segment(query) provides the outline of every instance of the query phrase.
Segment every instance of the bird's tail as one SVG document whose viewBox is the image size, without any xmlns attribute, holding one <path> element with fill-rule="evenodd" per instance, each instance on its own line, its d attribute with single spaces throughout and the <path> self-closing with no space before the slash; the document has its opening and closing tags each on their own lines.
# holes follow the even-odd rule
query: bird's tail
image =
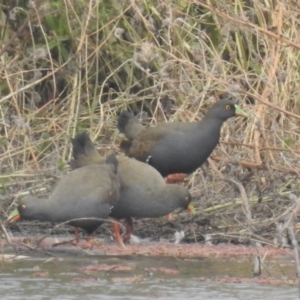
<svg viewBox="0 0 300 300">
<path fill-rule="evenodd" d="M 132 146 L 132 141 L 128 140 L 123 140 L 122 142 L 121 140 L 120 146 L 120 150 L 127 155 L 129 155 L 131 146 Z"/>
<path fill-rule="evenodd" d="M 117 158 L 115 154 L 113 153 L 108 156 L 107 157 L 105 161 L 106 164 L 110 164 L 113 165 L 114 169 L 114 173 L 117 173 L 118 165 L 119 163 Z"/>
<path fill-rule="evenodd" d="M 131 113 L 127 111 L 122 111 L 119 116 L 117 126 L 119 130 L 119 131 L 125 135 L 127 139 L 131 140 L 135 138 L 138 133 L 144 128 L 143 126 L 135 116 Z"/>
<path fill-rule="evenodd" d="M 77 134 L 74 139 L 71 140 L 73 148 L 72 154 L 73 158 L 70 163 L 72 169 L 74 169 L 82 167 L 86 165 L 98 163 L 103 163 L 105 160 L 98 152 L 91 140 L 89 136 L 86 132 L 80 132 L 82 133 Z"/>
</svg>

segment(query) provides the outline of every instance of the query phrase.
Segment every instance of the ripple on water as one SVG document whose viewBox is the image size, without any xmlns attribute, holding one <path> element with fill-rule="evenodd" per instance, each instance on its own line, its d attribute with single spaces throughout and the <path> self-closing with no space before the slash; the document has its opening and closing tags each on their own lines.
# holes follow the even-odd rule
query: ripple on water
<svg viewBox="0 0 300 300">
<path fill-rule="evenodd" d="M 180 261 L 173 258 L 159 259 L 135 257 L 106 259 L 102 257 L 76 258 L 72 257 L 53 263 L 46 263 L 39 260 L 33 260 L 1 265 L 0 282 L 0 300 L 75 300 L 79 299 L 124 300 L 163 300 L 204 299 L 217 300 L 221 299 L 236 300 L 271 300 L 276 299 L 293 300 L 298 298 L 298 288 L 289 286 L 272 286 L 247 283 L 227 283 L 211 281 L 199 281 L 200 271 L 214 270 L 212 262 L 207 260 Z M 219 261 L 215 270 L 227 274 L 232 273 L 239 277 L 238 269 L 233 272 L 234 265 L 230 264 L 229 269 L 222 269 Z M 108 272 L 102 268 L 107 264 L 125 266 L 129 265 L 134 267 L 121 269 Z M 91 276 L 83 273 L 81 267 L 90 265 L 98 267 Z M 165 274 L 159 271 L 164 268 L 171 269 L 179 269 L 178 273 Z M 152 276 L 148 277 L 144 269 L 154 270 Z M 39 277 L 37 270 L 46 273 L 48 277 Z M 141 280 L 126 281 L 126 279 L 136 278 Z M 214 277 L 223 275 L 214 273 Z M 85 272 L 91 269 L 87 268 Z"/>
</svg>

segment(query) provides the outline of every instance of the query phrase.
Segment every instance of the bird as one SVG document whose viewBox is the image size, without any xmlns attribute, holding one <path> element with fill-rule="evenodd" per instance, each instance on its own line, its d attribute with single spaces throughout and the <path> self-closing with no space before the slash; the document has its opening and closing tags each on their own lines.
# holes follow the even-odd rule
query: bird
<svg viewBox="0 0 300 300">
<path fill-rule="evenodd" d="M 191 204 L 192 198 L 190 193 L 185 187 L 175 184 L 166 184 L 163 178 L 158 171 L 151 166 L 147 164 L 122 155 L 117 157 L 119 162 L 118 171 L 120 179 L 120 194 L 118 203 L 114 206 L 109 216 L 118 220 L 125 219 L 125 223 L 126 233 L 124 241 L 128 241 L 133 231 L 133 223 L 132 218 L 155 218 L 167 215 L 177 209 L 186 210 L 193 212 L 195 207 Z M 73 150 L 72 154 L 73 158 L 70 163 L 72 169 L 81 168 L 87 165 L 96 163 L 97 161 L 101 164 L 104 158 L 100 155 L 86 132 L 81 132 L 72 139 Z M 120 229 L 117 222 L 113 226 L 114 235 L 117 243 L 122 245 L 122 240 L 120 236 Z"/>
<path fill-rule="evenodd" d="M 10 214 L 7 220 L 10 223 L 15 222 L 21 219 L 28 220 L 50 221 L 56 223 L 68 222 L 72 227 L 81 228 L 87 232 L 88 237 L 84 247 L 92 247 L 92 233 L 103 223 L 103 219 L 107 219 L 112 209 L 118 202 L 120 190 L 120 180 L 117 174 L 118 164 L 119 164 L 115 154 L 111 154 L 100 164 L 90 164 L 85 166 L 80 169 L 73 170 L 61 178 L 56 184 L 48 199 L 29 198 L 23 199 L 16 209 Z"/>
<path fill-rule="evenodd" d="M 125 135 L 126 139 L 121 142 L 120 147 L 125 154 L 138 160 L 147 163 L 155 168 L 163 177 L 167 177 L 167 182 L 172 182 L 172 175 L 176 182 L 176 173 L 179 179 L 180 179 L 193 172 L 197 169 L 207 160 L 218 143 L 220 138 L 221 128 L 224 122 L 228 119 L 235 116 L 242 116 L 247 117 L 247 114 L 232 101 L 228 99 L 221 100 L 212 105 L 201 121 L 195 122 L 173 122 L 160 124 L 155 127 L 144 127 L 134 115 L 128 111 L 122 111 L 118 118 L 117 127 L 119 131 Z"/>
</svg>

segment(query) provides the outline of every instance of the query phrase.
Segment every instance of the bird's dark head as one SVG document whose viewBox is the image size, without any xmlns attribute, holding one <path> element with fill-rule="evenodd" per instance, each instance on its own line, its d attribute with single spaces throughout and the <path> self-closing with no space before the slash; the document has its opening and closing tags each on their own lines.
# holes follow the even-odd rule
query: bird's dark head
<svg viewBox="0 0 300 300">
<path fill-rule="evenodd" d="M 7 221 L 9 223 L 13 223 L 18 221 L 21 219 L 29 220 L 33 220 L 35 219 L 34 216 L 36 217 L 36 208 L 39 200 L 37 199 L 25 199 L 21 201 L 21 202 L 15 210 L 11 212 L 12 213 L 8 216 Z"/>
<path fill-rule="evenodd" d="M 194 208 L 192 204 L 191 203 L 192 199 L 192 195 L 191 194 L 187 189 L 182 186 L 175 184 L 168 184 L 167 187 L 171 192 L 172 196 L 177 198 L 177 204 L 178 208 L 180 208 L 184 210 L 187 210 L 191 212 L 194 212 Z"/>
<path fill-rule="evenodd" d="M 188 190 L 184 188 L 184 190 L 182 190 L 182 198 L 181 196 L 182 202 L 182 208 L 189 211 L 190 212 L 194 212 L 195 209 L 194 208 L 192 204 L 191 205 L 192 200 L 192 196 Z M 180 186 L 181 188 L 183 187 L 181 186 Z"/>
<path fill-rule="evenodd" d="M 212 117 L 220 119 L 223 121 L 225 121 L 230 118 L 235 116 L 239 116 L 248 117 L 248 115 L 236 104 L 231 100 L 220 100 L 211 107 L 208 111 L 205 116 L 208 117 Z"/>
</svg>

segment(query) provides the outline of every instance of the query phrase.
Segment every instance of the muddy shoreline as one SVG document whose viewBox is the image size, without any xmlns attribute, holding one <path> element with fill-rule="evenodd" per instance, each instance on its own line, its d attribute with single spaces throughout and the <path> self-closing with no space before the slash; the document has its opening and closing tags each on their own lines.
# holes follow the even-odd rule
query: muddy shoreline
<svg viewBox="0 0 300 300">
<path fill-rule="evenodd" d="M 21 255 L 37 258 L 42 257 L 47 260 L 50 256 L 57 262 L 65 257 L 72 257 L 75 259 L 81 257 L 90 257 L 92 260 L 87 261 L 83 268 L 88 270 L 90 275 L 90 267 L 96 273 L 105 268 L 116 271 L 120 270 L 124 273 L 120 280 L 130 283 L 139 280 L 146 280 L 146 273 L 151 271 L 151 273 L 161 273 L 175 278 L 181 276 L 180 272 L 175 263 L 173 268 L 151 268 L 151 265 L 145 269 L 145 274 L 138 277 L 131 275 L 137 270 L 130 268 L 128 274 L 125 272 L 128 267 L 128 263 L 124 263 L 123 259 L 127 257 L 133 262 L 140 257 L 156 257 L 162 259 L 165 257 L 171 257 L 177 261 L 189 263 L 200 260 L 213 262 L 214 267 L 211 271 L 211 275 L 201 276 L 195 279 L 202 281 L 211 281 L 227 283 L 251 283 L 273 285 L 297 285 L 296 269 L 293 249 L 288 249 L 278 248 L 271 246 L 259 247 L 227 244 L 211 245 L 206 245 L 201 243 L 185 244 L 177 244 L 165 242 L 154 242 L 146 239 L 140 240 L 140 244 L 127 244 L 124 249 L 111 240 L 95 238 L 92 249 L 84 249 L 80 247 L 84 242 L 83 238 L 78 245 L 72 244 L 73 240 L 71 235 L 46 237 L 42 242 L 40 236 L 13 237 L 9 245 L 5 239 L 0 240 L 2 247 L 2 252 L 15 254 L 17 257 L 10 257 L 11 261 Z M 252 272 L 253 262 L 255 256 L 260 256 L 263 262 L 262 267 L 262 272 L 260 276 L 254 276 Z M 79 277 L 76 279 L 83 283 L 90 283 L 95 279 L 83 277 Z M 103 264 L 103 259 L 106 261 L 105 257 L 115 264 Z M 118 281 L 119 276 L 113 279 Z"/>
</svg>

